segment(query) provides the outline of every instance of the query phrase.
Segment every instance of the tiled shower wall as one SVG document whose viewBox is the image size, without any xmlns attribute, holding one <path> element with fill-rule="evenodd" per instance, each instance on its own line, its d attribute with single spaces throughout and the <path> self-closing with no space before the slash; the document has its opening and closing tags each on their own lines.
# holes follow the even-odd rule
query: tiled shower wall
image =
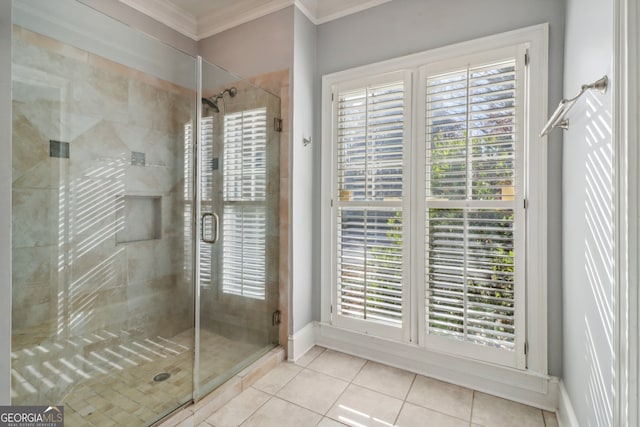
<svg viewBox="0 0 640 427">
<path fill-rule="evenodd" d="M 191 238 L 184 221 L 185 193 L 184 189 L 185 137 L 190 132 L 194 96 L 191 91 L 19 27 L 13 27 L 13 311 L 13 365 L 20 367 L 20 351 L 39 348 L 45 361 L 53 350 L 63 357 L 87 354 L 99 347 L 140 336 L 172 336 L 193 326 L 191 274 L 191 261 L 184 255 Z M 161 221 L 160 238 L 130 243 L 117 243 L 116 234 L 123 225 L 123 195 L 160 197 L 159 217 L 152 221 Z M 50 140 L 68 143 L 69 158 L 50 157 Z M 132 165 L 132 152 L 144 153 L 145 165 Z M 142 219 L 140 224 L 127 224 L 134 227 L 147 227 Z M 28 403 L 18 395 L 15 403 Z"/>
<path fill-rule="evenodd" d="M 280 107 L 280 115 L 283 121 L 280 137 L 280 160 L 279 164 L 280 172 L 279 240 L 279 275 L 278 279 L 279 287 L 279 302 L 278 306 L 281 313 L 281 323 L 279 329 L 279 343 L 288 351 L 289 325 L 289 244 L 290 201 L 289 199 L 290 189 L 290 97 L 290 69 L 285 69 L 253 77 L 248 80 L 253 84 L 279 96 L 281 102 Z"/>
</svg>

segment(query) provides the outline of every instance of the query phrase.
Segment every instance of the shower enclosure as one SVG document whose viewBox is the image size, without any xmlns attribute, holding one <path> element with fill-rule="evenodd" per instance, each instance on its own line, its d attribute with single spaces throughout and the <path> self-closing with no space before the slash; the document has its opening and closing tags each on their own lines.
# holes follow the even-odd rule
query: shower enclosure
<svg viewBox="0 0 640 427">
<path fill-rule="evenodd" d="M 279 236 L 279 134 L 274 126 L 280 114 L 280 99 L 199 58 L 175 50 L 73 0 L 14 0 L 12 75 L 13 82 L 12 329 L 12 404 L 64 405 L 67 425 L 149 425 L 186 403 L 204 396 L 277 344 Z"/>
</svg>

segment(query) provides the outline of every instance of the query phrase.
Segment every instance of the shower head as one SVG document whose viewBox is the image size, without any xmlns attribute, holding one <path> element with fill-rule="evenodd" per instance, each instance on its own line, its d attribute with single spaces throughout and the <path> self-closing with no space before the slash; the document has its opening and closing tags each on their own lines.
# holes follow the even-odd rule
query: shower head
<svg viewBox="0 0 640 427">
<path fill-rule="evenodd" d="M 223 99 L 225 94 L 229 94 L 230 97 L 235 97 L 237 93 L 237 87 L 233 87 L 225 89 L 216 95 L 209 98 L 202 98 L 202 102 L 209 106 L 215 113 L 219 113 L 220 109 L 218 106 L 218 100 Z"/>
<path fill-rule="evenodd" d="M 202 98 L 202 102 L 208 106 L 216 113 L 220 112 L 219 111 L 219 109 L 217 105 L 217 99 L 213 101 L 211 99 L 207 98 Z"/>
</svg>

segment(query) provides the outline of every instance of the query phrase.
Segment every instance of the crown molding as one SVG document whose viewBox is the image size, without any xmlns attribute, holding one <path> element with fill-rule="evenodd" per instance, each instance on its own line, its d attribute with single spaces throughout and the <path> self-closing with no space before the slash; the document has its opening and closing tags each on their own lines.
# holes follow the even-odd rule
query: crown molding
<svg viewBox="0 0 640 427">
<path fill-rule="evenodd" d="M 197 41 L 197 21 L 194 16 L 166 0 L 118 0 L 122 3 L 150 17 L 192 39 Z"/>
<path fill-rule="evenodd" d="M 333 13 L 329 13 L 324 15 L 321 9 L 316 6 L 316 19 L 314 23 L 318 25 L 337 19 L 383 4 L 393 0 L 371 0 L 349 8 L 343 9 Z M 319 0 L 313 0 L 317 5 Z"/>
<path fill-rule="evenodd" d="M 294 0 L 270 0 L 257 7 L 254 7 L 247 11 L 236 11 L 232 10 L 218 15 L 206 15 L 197 19 L 197 32 L 198 36 L 197 40 L 203 39 L 232 28 L 283 9 L 294 4 Z"/>
<path fill-rule="evenodd" d="M 344 8 L 344 3 L 336 0 L 329 2 L 318 0 L 265 0 L 258 6 L 244 10 L 236 6 L 226 9 L 219 10 L 214 14 L 209 14 L 197 17 L 178 7 L 169 0 L 117 0 L 120 2 L 146 15 L 184 35 L 196 41 L 200 40 L 283 9 L 292 5 L 296 6 L 313 24 L 318 25 L 391 1 L 392 0 L 370 0 L 351 7 Z M 242 5 L 239 0 L 235 5 Z M 331 2 L 334 6 L 326 6 Z"/>
<path fill-rule="evenodd" d="M 295 6 L 315 25 L 319 24 L 317 17 L 316 19 L 317 13 L 317 0 L 294 0 Z M 305 1 L 310 4 L 305 4 Z"/>
</svg>

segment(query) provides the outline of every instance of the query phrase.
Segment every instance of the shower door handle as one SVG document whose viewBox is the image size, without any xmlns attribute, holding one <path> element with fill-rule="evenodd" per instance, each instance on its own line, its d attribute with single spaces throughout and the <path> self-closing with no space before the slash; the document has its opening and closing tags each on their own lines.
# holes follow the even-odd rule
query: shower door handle
<svg viewBox="0 0 640 427">
<path fill-rule="evenodd" d="M 219 237 L 219 216 L 215 213 L 210 212 L 206 212 L 201 214 L 200 231 L 200 236 L 202 241 L 209 244 L 214 244 L 218 241 Z M 214 225 L 214 229 L 213 238 L 209 239 L 205 237 L 205 221 L 207 217 L 213 218 Z"/>
</svg>

